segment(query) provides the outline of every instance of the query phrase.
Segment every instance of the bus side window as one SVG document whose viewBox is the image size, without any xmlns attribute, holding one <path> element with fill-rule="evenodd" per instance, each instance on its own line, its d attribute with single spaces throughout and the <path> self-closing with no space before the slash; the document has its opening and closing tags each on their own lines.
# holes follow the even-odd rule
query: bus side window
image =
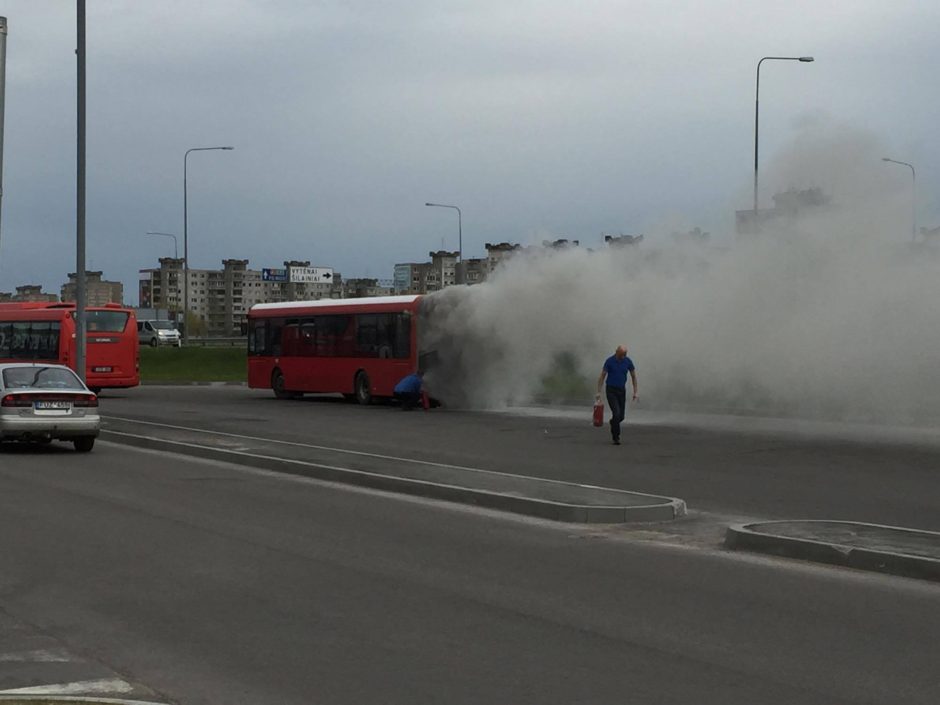
<svg viewBox="0 0 940 705">
<path fill-rule="evenodd" d="M 276 356 L 282 355 L 282 333 L 285 323 L 284 319 L 270 319 L 267 328 L 267 343 L 265 347 L 265 354 Z"/>
<path fill-rule="evenodd" d="M 301 321 L 299 333 L 298 350 L 298 354 L 306 356 L 315 356 L 318 354 L 317 350 L 318 334 L 319 332 L 315 320 L 311 318 Z"/>
<path fill-rule="evenodd" d="M 363 357 L 378 357 L 378 316 L 374 314 L 360 314 L 356 316 L 356 344 L 358 356 Z"/>
<path fill-rule="evenodd" d="M 393 326 L 393 335 L 391 336 L 393 349 L 393 356 L 397 359 L 409 359 L 411 350 L 411 316 L 408 312 L 398 314 L 389 314 L 394 317 Z"/>
<path fill-rule="evenodd" d="M 251 334 L 248 341 L 249 349 L 248 351 L 249 355 L 262 355 L 266 353 L 266 346 L 267 334 L 265 321 L 261 320 L 253 322 Z"/>
<path fill-rule="evenodd" d="M 291 356 L 295 356 L 300 354 L 300 327 L 298 319 L 287 319 L 281 330 L 281 335 L 282 355 L 286 357 Z"/>
<path fill-rule="evenodd" d="M 316 327 L 316 355 L 323 357 L 340 357 L 347 356 L 344 345 L 345 335 L 349 326 L 350 317 L 345 315 L 324 315 L 315 317 Z"/>
</svg>

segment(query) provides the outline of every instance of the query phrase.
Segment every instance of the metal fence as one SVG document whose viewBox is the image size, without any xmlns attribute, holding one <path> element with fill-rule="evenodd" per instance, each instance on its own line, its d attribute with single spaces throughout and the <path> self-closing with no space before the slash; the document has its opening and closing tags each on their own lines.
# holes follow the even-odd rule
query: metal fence
<svg viewBox="0 0 940 705">
<path fill-rule="evenodd" d="M 240 347 L 247 348 L 247 336 L 239 336 L 235 337 L 191 337 L 186 341 L 186 345 L 192 347 Z"/>
</svg>

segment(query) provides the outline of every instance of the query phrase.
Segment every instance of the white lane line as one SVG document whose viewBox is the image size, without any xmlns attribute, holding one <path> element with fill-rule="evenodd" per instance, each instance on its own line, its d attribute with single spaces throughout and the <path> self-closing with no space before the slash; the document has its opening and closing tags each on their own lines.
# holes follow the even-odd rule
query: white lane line
<svg viewBox="0 0 940 705">
<path fill-rule="evenodd" d="M 68 662 L 72 660 L 64 650 L 37 650 L 22 652 L 0 653 L 0 662 Z"/>
<path fill-rule="evenodd" d="M 651 497 L 659 499 L 664 496 L 637 491 L 556 480 L 546 478 L 458 465 L 338 448 L 245 435 L 141 420 L 132 418 L 112 416 L 104 416 L 103 418 L 151 426 L 269 443 L 373 458 L 450 469 L 454 469 L 481 474 L 530 480 L 563 486 L 602 490 Z M 133 436 L 136 434 L 116 431 L 105 428 L 103 430 L 120 435 Z M 183 445 L 199 446 L 182 442 L 174 442 Z M 255 455 L 246 451 L 245 455 Z M 317 466 L 316 463 L 306 463 Z"/>
<path fill-rule="evenodd" d="M 251 440 L 268 443 L 327 451 L 387 460 L 412 463 L 431 466 L 497 474 L 508 474 L 495 471 L 490 471 L 472 467 L 373 453 L 340 448 L 251 436 L 243 434 L 236 434 L 213 430 L 147 421 L 133 418 L 112 416 L 108 415 L 102 418 L 129 422 L 138 424 L 221 436 L 230 438 Z M 512 475 L 519 477 L 526 477 L 519 475 Z"/>
<path fill-rule="evenodd" d="M 118 679 L 98 679 L 100 680 L 79 681 L 75 682 L 26 687 L 0 691 L 1 694 L 22 695 L 84 695 L 96 693 L 131 693 L 134 687 L 125 681 Z"/>
</svg>

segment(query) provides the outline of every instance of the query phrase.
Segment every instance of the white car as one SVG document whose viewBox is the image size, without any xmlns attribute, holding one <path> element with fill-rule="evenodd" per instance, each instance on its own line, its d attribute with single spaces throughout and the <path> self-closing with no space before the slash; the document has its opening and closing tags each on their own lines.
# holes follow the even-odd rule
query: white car
<svg viewBox="0 0 940 705">
<path fill-rule="evenodd" d="M 97 396 L 89 390 L 71 369 L 63 365 L 35 363 L 0 364 L 0 441 L 48 442 L 52 440 L 72 441 L 77 452 L 91 452 L 100 429 Z"/>
<path fill-rule="evenodd" d="M 176 347 L 181 347 L 181 336 L 179 331 L 173 322 L 165 320 L 138 320 L 137 324 L 138 330 L 138 337 L 140 344 L 148 345 L 155 347 L 162 345 L 170 345 Z"/>
</svg>

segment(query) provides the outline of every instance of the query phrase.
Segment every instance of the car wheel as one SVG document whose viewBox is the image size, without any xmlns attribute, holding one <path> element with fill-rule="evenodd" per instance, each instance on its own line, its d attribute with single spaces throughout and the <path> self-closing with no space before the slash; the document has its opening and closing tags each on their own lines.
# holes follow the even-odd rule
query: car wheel
<svg viewBox="0 0 940 705">
<path fill-rule="evenodd" d="M 90 452 L 93 448 L 96 440 L 94 436 L 77 437 L 73 442 L 74 447 L 77 452 Z"/>
<path fill-rule="evenodd" d="M 157 338 L 151 338 L 150 341 L 150 347 L 157 348 L 159 343 Z"/>
<path fill-rule="evenodd" d="M 275 370 L 272 376 L 272 388 L 277 399 L 289 399 L 292 397 L 291 393 L 286 390 L 284 377 L 280 370 Z"/>
<path fill-rule="evenodd" d="M 372 401 L 370 382 L 368 376 L 365 371 L 360 371 L 356 376 L 354 386 L 356 399 L 360 405 L 369 405 Z"/>
</svg>

